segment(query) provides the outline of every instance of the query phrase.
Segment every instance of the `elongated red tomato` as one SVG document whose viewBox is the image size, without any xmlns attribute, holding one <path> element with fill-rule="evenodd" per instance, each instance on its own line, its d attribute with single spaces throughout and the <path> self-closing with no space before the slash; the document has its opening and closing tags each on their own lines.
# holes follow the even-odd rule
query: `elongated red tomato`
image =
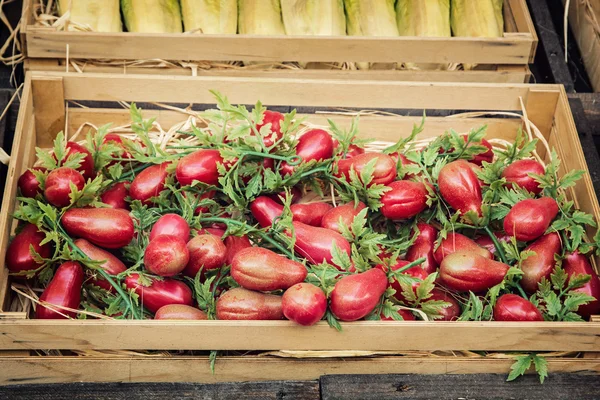
<svg viewBox="0 0 600 400">
<path fill-rule="evenodd" d="M 319 227 L 325 214 L 334 207 L 328 203 L 320 202 L 315 203 L 309 203 L 293 204 L 290 208 L 293 215 L 293 220 L 304 223 L 308 225 L 315 226 Z"/>
<path fill-rule="evenodd" d="M 22 196 L 30 198 L 34 198 L 38 194 L 42 192 L 39 186 L 37 179 L 31 170 L 43 171 L 47 169 L 39 167 L 35 167 L 27 170 L 19 177 L 18 183 L 18 187 L 20 190 Z"/>
<path fill-rule="evenodd" d="M 118 209 L 104 208 L 73 208 L 64 213 L 61 222 L 65 230 L 72 236 L 86 239 L 92 243 L 104 248 L 113 249 L 121 248 L 130 243 L 134 235 L 134 229 L 133 220 L 126 211 Z"/>
<path fill-rule="evenodd" d="M 523 200 L 514 205 L 504 219 L 504 229 L 507 234 L 511 236 L 515 236 L 518 241 L 527 242 L 538 238 L 544 234 L 558 213 L 559 209 L 555 199 L 548 197 L 543 197 L 538 199 L 529 199 Z"/>
<path fill-rule="evenodd" d="M 482 139 L 481 142 L 472 142 L 468 147 L 472 145 L 485 146 L 488 150 L 482 153 L 475 155 L 470 161 L 476 165 L 481 166 L 484 161 L 490 163 L 493 161 L 494 153 L 493 154 L 492 146 L 486 139 Z M 462 135 L 465 142 L 468 140 L 468 135 Z"/>
<path fill-rule="evenodd" d="M 323 228 L 310 226 L 294 220 L 293 224 L 295 231 L 296 238 L 295 247 L 296 252 L 307 259 L 310 263 L 317 264 L 325 262 L 338 267 L 333 261 L 333 257 L 332 252 L 334 244 L 338 247 L 341 252 L 345 252 L 350 258 L 351 254 L 351 245 L 340 233 Z"/>
<path fill-rule="evenodd" d="M 130 197 L 134 200 L 138 200 L 145 204 L 150 204 L 150 198 L 159 196 L 160 192 L 164 190 L 166 179 L 168 175 L 167 169 L 169 162 L 157 165 L 153 165 L 140 172 L 134 179 L 130 187 Z"/>
<path fill-rule="evenodd" d="M 402 274 L 408 276 L 422 280 L 426 279 L 429 274 L 427 271 L 419 266 L 415 266 L 407 270 Z M 406 300 L 402 293 L 403 291 L 401 286 L 397 279 L 393 279 L 393 281 L 388 285 L 396 291 L 394 297 L 398 300 L 402 302 Z M 395 265 L 391 266 L 392 271 L 395 271 L 408 265 L 410 262 L 403 260 L 398 260 Z M 413 292 L 419 287 L 421 281 L 416 281 L 411 284 Z M 374 267 L 383 270 L 381 271 L 387 272 L 387 266 L 380 264 Z"/>
<path fill-rule="evenodd" d="M 160 235 L 168 235 L 175 236 L 186 242 L 188 241 L 190 233 L 190 229 L 186 220 L 180 216 L 176 214 L 169 213 L 161 216 L 153 226 L 149 236 L 150 242 L 154 238 Z"/>
<path fill-rule="evenodd" d="M 408 250 L 406 256 L 407 261 L 412 262 L 424 257 L 427 259 L 420 267 L 429 273 L 435 272 L 438 266 L 434 256 L 434 251 L 435 241 L 437 237 L 437 230 L 431 225 L 424 223 L 418 223 L 417 227 L 419 231 L 419 235 L 413 244 Z"/>
<path fill-rule="evenodd" d="M 169 305 L 166 305 L 157 310 L 154 317 L 155 320 L 208 320 L 207 316 L 205 312 L 195 307 L 181 304 L 173 304 Z"/>
<path fill-rule="evenodd" d="M 305 163 L 314 160 L 320 161 L 331 158 L 333 155 L 333 139 L 329 133 L 320 129 L 312 129 L 301 136 L 296 147 L 296 153 Z M 280 171 L 283 177 L 284 176 L 294 173 L 295 167 L 284 162 L 281 164 Z"/>
<path fill-rule="evenodd" d="M 278 112 L 267 110 L 263 113 L 263 118 L 261 122 L 256 124 L 256 129 L 260 132 L 262 128 L 266 125 L 270 123 L 271 125 L 270 129 L 270 133 L 263 137 L 263 142 L 266 147 L 271 147 L 278 141 L 282 138 L 281 124 L 284 119 L 284 115 Z"/>
<path fill-rule="evenodd" d="M 107 190 L 101 195 L 101 201 L 106 204 L 113 208 L 120 209 L 129 210 L 129 206 L 126 200 L 127 196 L 129 195 L 129 191 L 127 187 L 129 184 L 129 182 L 120 182 L 115 184 Z"/>
<path fill-rule="evenodd" d="M 538 239 L 526 248 L 525 251 L 533 251 L 536 255 L 530 255 L 521 262 L 521 268 L 523 272 L 522 278 L 520 282 L 524 290 L 529 293 L 533 293 L 538 290 L 538 285 L 542 278 L 549 279 L 553 271 L 556 264 L 554 257 L 561 251 L 561 240 L 558 233 L 554 232 L 543 236 Z"/>
<path fill-rule="evenodd" d="M 202 268 L 203 272 L 208 270 L 215 269 L 222 267 L 226 261 L 227 249 L 222 240 L 217 236 L 210 234 L 201 234 L 190 240 L 187 245 L 189 252 L 189 261 L 183 272 L 187 276 L 194 278 Z"/>
<path fill-rule="evenodd" d="M 143 286 L 138 282 L 139 274 L 132 274 L 124 279 L 127 289 L 134 289 L 135 293 L 139 296 L 141 304 L 152 313 L 156 313 L 162 306 L 177 304 L 192 306 L 193 302 L 192 291 L 185 283 L 170 278 L 166 278 L 161 281 L 157 280 L 153 280 L 149 286 Z"/>
<path fill-rule="evenodd" d="M 440 300 L 451 304 L 447 307 L 441 308 L 438 313 L 442 317 L 433 321 L 453 321 L 457 320 L 460 316 L 462 312 L 461 307 L 457 300 L 448 293 L 436 288 L 431 291 L 432 296 L 426 300 L 428 301 L 435 300 Z"/>
<path fill-rule="evenodd" d="M 433 254 L 437 263 L 440 264 L 445 257 L 456 252 L 472 252 L 488 259 L 493 259 L 493 256 L 491 252 L 484 248 L 479 246 L 476 242 L 465 236 L 458 233 L 450 232 L 445 239 L 442 239 L 440 245 Z"/>
<path fill-rule="evenodd" d="M 208 149 L 201 149 L 185 156 L 179 160 L 176 170 L 176 177 L 181 186 L 191 185 L 193 181 L 198 181 L 210 185 L 217 185 L 219 176 L 217 163 L 223 164 L 223 159 L 218 150 Z"/>
<path fill-rule="evenodd" d="M 439 174 L 438 181 L 438 185 L 440 193 L 444 200 L 455 210 L 463 214 L 469 211 L 474 211 L 477 215 L 481 216 L 481 209 L 482 199 L 481 188 L 477 177 L 466 160 L 458 160 L 449 163 L 442 168 Z"/>
<path fill-rule="evenodd" d="M 274 220 L 278 217 L 282 215 L 283 211 L 283 206 L 271 198 L 266 196 L 260 196 L 253 201 L 250 205 L 250 211 L 261 227 L 265 228 L 271 226 Z"/>
<path fill-rule="evenodd" d="M 78 239 L 73 242 L 84 254 L 92 260 L 99 261 L 104 261 L 99 267 L 105 270 L 109 275 L 116 275 L 125 271 L 126 267 L 124 263 L 111 253 L 107 251 L 95 246 L 85 239 Z M 92 279 L 90 283 L 112 292 L 115 290 L 110 283 L 98 275 L 96 278 Z"/>
<path fill-rule="evenodd" d="M 51 254 L 51 248 L 50 244 L 39 245 L 45 239 L 45 234 L 39 231 L 35 225 L 31 224 L 27 224 L 23 228 L 14 238 L 8 247 L 6 254 L 6 266 L 11 273 L 16 273 L 38 269 L 41 265 L 36 262 L 30 251 L 31 246 L 42 258 L 50 258 Z"/>
<path fill-rule="evenodd" d="M 75 185 L 79 191 L 84 188 L 85 181 L 81 173 L 73 169 L 65 167 L 61 167 L 51 171 L 46 179 L 45 186 L 44 195 L 49 203 L 57 207 L 67 207 L 71 202 L 70 196 L 71 192 L 71 183 Z"/>
<path fill-rule="evenodd" d="M 348 227 L 351 225 L 355 217 L 366 207 L 364 203 L 360 202 L 356 205 L 353 203 L 348 203 L 331 209 L 324 214 L 321 221 L 321 227 L 341 233 L 341 230 L 339 226 L 341 220 L 342 224 Z"/>
<path fill-rule="evenodd" d="M 565 272 L 570 276 L 585 274 L 591 276 L 591 280 L 581 287 L 574 290 L 594 297 L 596 300 L 584 305 L 580 306 L 576 313 L 586 318 L 600 313 L 600 279 L 590 263 L 587 257 L 577 252 L 572 253 L 568 253 L 562 265 Z"/>
<path fill-rule="evenodd" d="M 222 294 L 217 301 L 216 306 L 216 315 L 218 320 L 278 320 L 283 319 L 282 301 L 282 297 L 248 290 L 243 288 L 234 288 Z"/>
<path fill-rule="evenodd" d="M 190 256 L 189 251 L 184 240 L 180 237 L 169 235 L 158 235 L 151 240 L 144 252 L 144 264 L 147 270 L 154 274 L 165 277 L 170 277 L 176 275 L 184 270 L 189 262 Z"/>
<path fill-rule="evenodd" d="M 478 245 L 486 249 L 495 256 L 497 251 L 494 243 L 488 234 L 480 237 L 478 237 L 475 241 Z M 495 232 L 494 235 L 500 243 L 510 241 L 510 236 L 503 233 Z"/>
<path fill-rule="evenodd" d="M 404 309 L 400 309 L 399 308 L 398 313 L 402 318 L 403 320 L 407 321 L 411 321 L 416 320 L 415 316 L 408 310 Z M 395 320 L 391 317 L 386 317 L 382 314 L 380 315 L 381 321 L 393 321 Z"/>
<path fill-rule="evenodd" d="M 350 181 L 350 170 L 354 170 L 360 179 L 361 173 L 369 162 L 376 159 L 375 167 L 372 179 L 369 185 L 378 184 L 387 185 L 394 181 L 396 177 L 396 164 L 393 158 L 385 154 L 379 153 L 364 153 L 348 159 L 340 160 L 338 164 L 338 176 Z"/>
<path fill-rule="evenodd" d="M 298 283 L 303 282 L 307 275 L 307 270 L 305 266 L 299 262 L 291 260 L 265 248 L 255 247 L 240 250 L 232 261 L 230 273 L 234 280 L 243 287 L 250 290 L 265 291 L 284 290 Z"/>
<path fill-rule="evenodd" d="M 282 298 L 282 308 L 284 316 L 288 319 L 301 325 L 308 326 L 313 325 L 322 319 L 325 314 L 327 307 L 327 298 L 322 290 L 318 287 L 309 283 L 298 283 L 286 290 Z"/>
<path fill-rule="evenodd" d="M 381 212 L 387 218 L 393 220 L 399 220 L 411 218 L 424 211 L 427 207 L 427 197 L 428 193 L 424 184 L 420 182 L 416 182 L 405 180 L 391 182 L 388 186 L 392 190 L 385 192 L 381 198 L 382 207 Z"/>
<path fill-rule="evenodd" d="M 40 301 L 49 303 L 53 305 L 75 309 L 79 307 L 84 276 L 83 268 L 76 262 L 70 261 L 62 264 L 56 271 L 52 279 L 40 297 Z M 72 318 L 76 317 L 76 312 L 66 310 L 58 309 L 60 313 L 54 311 L 40 304 L 36 310 L 36 319 L 62 319 L 66 317 L 61 314 L 67 315 Z"/>
<path fill-rule="evenodd" d="M 494 286 L 502 282 L 509 268 L 509 266 L 500 262 L 488 259 L 472 252 L 456 252 L 445 257 L 440 266 L 440 278 L 444 285 L 451 289 L 459 291 L 470 291 L 477 292 L 489 289 Z"/>
<path fill-rule="evenodd" d="M 226 264 L 231 265 L 234 258 L 241 250 L 252 247 L 252 245 L 247 235 L 242 236 L 229 236 L 225 238 L 224 243 L 227 249 L 226 254 Z"/>
<path fill-rule="evenodd" d="M 493 310 L 494 321 L 545 321 L 540 311 L 528 300 L 514 294 L 505 294 L 498 298 Z"/>
<path fill-rule="evenodd" d="M 90 152 L 83 146 L 75 142 L 68 141 L 66 147 L 67 151 L 65 156 L 62 161 L 66 161 L 71 154 L 75 154 L 80 153 L 85 155 L 85 156 L 77 170 L 81 173 L 86 180 L 94 178 L 96 174 L 95 171 L 93 158 Z"/>
<path fill-rule="evenodd" d="M 339 319 L 343 321 L 355 321 L 363 318 L 369 314 L 377 305 L 381 297 L 387 288 L 388 282 L 386 274 L 379 269 L 374 268 L 365 272 L 342 277 L 335 285 L 330 297 L 330 308 L 333 314 Z"/>
<path fill-rule="evenodd" d="M 543 175 L 545 171 L 544 167 L 538 162 L 534 160 L 525 159 L 516 161 L 511 164 L 502 172 L 502 176 L 506 179 L 510 186 L 516 185 L 524 189 L 537 195 L 542 191 L 535 179 L 528 175 L 531 174 Z"/>
</svg>

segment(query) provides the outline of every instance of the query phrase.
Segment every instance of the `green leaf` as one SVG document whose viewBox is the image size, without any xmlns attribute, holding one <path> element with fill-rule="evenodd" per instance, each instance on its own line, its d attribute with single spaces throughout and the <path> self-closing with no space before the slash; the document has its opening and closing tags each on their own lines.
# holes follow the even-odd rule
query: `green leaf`
<svg viewBox="0 0 600 400">
<path fill-rule="evenodd" d="M 209 355 L 209 362 L 210 366 L 211 374 L 215 375 L 215 366 L 218 353 L 217 351 L 211 351 Z"/>
<path fill-rule="evenodd" d="M 512 381 L 520 376 L 524 375 L 531 366 L 533 359 L 528 353 L 527 355 L 522 355 L 514 357 L 516 361 L 511 366 L 511 371 L 508 376 L 507 381 Z"/>
<path fill-rule="evenodd" d="M 564 307 L 569 311 L 573 311 L 573 312 L 577 311 L 580 306 L 587 304 L 595 300 L 595 297 L 586 294 L 581 292 L 571 291 L 567 295 L 563 303 Z"/>
<path fill-rule="evenodd" d="M 536 372 L 537 372 L 541 383 L 543 384 L 546 377 L 547 379 L 548 376 L 548 364 L 547 360 L 543 357 L 533 353 L 532 358 Z"/>
<path fill-rule="evenodd" d="M 342 332 L 342 328 L 339 322 L 333 314 L 332 312 L 328 310 L 325 315 L 327 321 L 330 327 L 335 328 L 338 332 Z"/>
</svg>

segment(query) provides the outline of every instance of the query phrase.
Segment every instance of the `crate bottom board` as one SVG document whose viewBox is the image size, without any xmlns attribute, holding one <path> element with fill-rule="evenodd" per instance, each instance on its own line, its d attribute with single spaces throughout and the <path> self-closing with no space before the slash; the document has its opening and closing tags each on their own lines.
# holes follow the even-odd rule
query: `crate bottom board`
<svg viewBox="0 0 600 400">
<path fill-rule="evenodd" d="M 218 357 L 215 366 L 215 373 L 211 375 L 208 357 L 190 356 L 104 357 L 86 356 L 0 356 L 0 385 L 70 382 L 191 382 L 206 383 L 279 380 L 314 380 L 324 375 L 341 374 L 462 374 L 490 373 L 507 374 L 515 360 L 503 359 L 453 357 L 401 357 L 397 356 L 350 358 L 324 358 L 298 359 L 250 356 Z M 565 373 L 600 374 L 600 358 L 548 358 L 548 373 Z"/>
</svg>

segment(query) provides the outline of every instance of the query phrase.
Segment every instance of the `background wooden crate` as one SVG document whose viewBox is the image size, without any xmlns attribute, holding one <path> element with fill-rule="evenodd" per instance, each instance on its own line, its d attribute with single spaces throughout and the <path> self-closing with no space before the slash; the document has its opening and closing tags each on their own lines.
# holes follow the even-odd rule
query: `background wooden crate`
<svg viewBox="0 0 600 400">
<path fill-rule="evenodd" d="M 409 37 L 387 38 L 361 37 L 300 37 L 278 36 L 158 34 L 73 32 L 59 32 L 53 29 L 34 25 L 33 5 L 36 0 L 23 0 L 22 38 L 26 45 L 28 60 L 25 67 L 29 70 L 66 71 L 65 59 L 95 59 L 140 60 L 154 59 L 200 61 L 239 61 L 242 53 L 244 61 L 277 62 L 293 61 L 318 62 L 352 62 L 365 61 L 383 63 L 403 62 L 426 63 L 465 63 L 482 65 L 479 71 L 386 71 L 382 76 L 381 71 L 341 71 L 321 70 L 305 72 L 295 70 L 235 71 L 236 75 L 249 76 L 265 73 L 281 76 L 326 79 L 341 77 L 367 79 L 517 83 L 528 82 L 531 74 L 527 66 L 534 58 L 538 39 L 525 0 L 505 0 L 505 33 L 503 38 L 423 38 Z M 150 72 L 148 68 L 101 67 L 89 64 L 85 66 L 84 71 L 99 72 L 155 73 L 166 75 L 192 75 L 192 68 L 157 68 Z"/>
</svg>

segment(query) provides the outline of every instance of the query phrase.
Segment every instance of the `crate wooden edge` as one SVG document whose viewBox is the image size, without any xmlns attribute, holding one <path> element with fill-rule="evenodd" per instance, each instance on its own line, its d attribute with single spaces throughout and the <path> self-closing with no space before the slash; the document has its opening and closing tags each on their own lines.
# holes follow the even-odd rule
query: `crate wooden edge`
<svg viewBox="0 0 600 400">
<path fill-rule="evenodd" d="M 586 6 L 579 1 L 571 1 L 568 14 L 569 16 L 569 23 L 576 40 L 588 74 L 593 87 L 596 92 L 600 92 L 600 38 L 587 16 Z M 596 11 L 596 15 L 600 15 L 600 9 Z M 600 3 L 596 2 L 596 6 L 600 8 Z M 566 4 L 566 0 L 562 0 L 564 6 Z"/>
<path fill-rule="evenodd" d="M 301 350 L 314 349 L 314 335 L 329 338 L 320 349 L 340 349 L 340 336 L 322 323 L 307 330 L 287 322 L 230 322 L 214 321 L 196 324 L 114 321 L 109 322 L 53 321 L 18 321 L 6 320 L 0 322 L 0 349 L 47 349 L 51 348 L 94 349 L 112 348 L 135 349 L 196 349 L 200 346 L 193 340 L 195 331 L 201 326 L 222 343 L 228 340 L 223 337 L 232 334 L 231 342 L 221 349 L 265 349 L 261 339 L 267 332 L 277 339 L 267 345 L 271 349 L 291 348 Z M 459 350 L 558 350 L 589 351 L 597 348 L 600 335 L 600 323 L 566 324 L 446 323 L 385 323 L 359 322 L 346 325 L 343 334 L 344 344 L 358 350 L 431 350 L 431 342 L 418 339 L 423 328 L 442 345 L 438 349 Z M 13 153 L 20 155 L 19 162 L 11 163 L 10 186 L 14 197 L 17 178 L 27 157 L 33 157 L 31 142 L 26 152 L 27 144 L 23 137 L 32 141 L 36 131 L 46 132 L 36 126 L 41 124 L 45 127 L 56 125 L 56 116 L 64 118 L 64 99 L 83 96 L 75 86 L 85 84 L 86 96 L 97 96 L 99 100 L 110 98 L 111 89 L 102 84 L 112 80 L 120 90 L 116 96 L 128 93 L 140 83 L 144 86 L 149 82 L 160 82 L 175 90 L 186 87 L 190 90 L 185 96 L 198 97 L 198 88 L 206 84 L 206 79 L 177 77 L 163 78 L 139 76 L 132 77 L 91 75 L 84 78 L 77 74 L 41 73 L 29 73 L 26 78 L 23 113 L 19 116 L 20 132 L 30 132 L 16 139 Z M 562 104 L 562 118 L 572 138 L 578 137 L 561 86 L 469 84 L 390 83 L 377 85 L 373 82 L 335 82 L 335 83 L 350 90 L 368 86 L 371 91 L 402 89 L 403 94 L 410 97 L 410 89 L 416 93 L 432 87 L 440 91 L 472 93 L 486 91 L 503 90 L 505 97 L 524 96 L 530 115 L 547 135 L 555 119 L 557 105 Z M 307 80 L 259 79 L 231 79 L 219 78 L 210 81 L 232 84 L 240 91 L 249 90 L 252 84 L 269 82 L 274 88 L 290 85 L 305 88 Z M 389 337 L 393 334 L 418 340 L 390 344 L 380 341 L 365 344 L 364 337 Z M 2 210 L 3 254 L 10 227 L 8 216 L 10 205 Z M 165 338 L 172 338 L 175 332 L 188 339 L 186 343 L 165 342 Z M 34 125 L 33 116 L 34 101 L 47 101 L 47 108 L 37 106 Z M 139 343 L 140 334 L 151 330 L 150 340 Z M 506 100 L 504 107 L 514 110 L 519 106 Z M 310 104 L 310 99 L 297 92 L 295 97 Z M 599 215 L 594 193 L 589 201 L 596 206 L 594 214 Z M 114 344 L 115 326 L 121 342 Z M 580 146 L 575 139 L 575 154 L 581 154 Z M 545 106 L 555 110 L 551 117 L 544 110 Z M 236 333 L 223 331 L 223 327 L 236 328 Z M 585 168 L 585 160 L 577 156 L 578 162 Z M 461 108 L 447 99 L 441 102 Z M 288 341 L 291 336 L 295 341 L 291 347 Z M 497 97 L 494 104 L 502 103 Z M 6 281 L 2 290 L 6 293 Z M 246 344 L 251 337 L 251 345 Z"/>
<path fill-rule="evenodd" d="M 55 356 L 4 357 L 0 355 L 0 367 L 4 371 L 0 380 L 0 385 L 72 382 L 187 382 L 208 383 L 279 380 L 313 380 L 325 375 L 342 374 L 476 374 L 481 372 L 507 374 L 514 360 L 510 358 L 500 359 L 487 358 L 386 356 L 335 358 L 319 358 L 301 359 L 249 356 L 217 356 L 214 375 L 210 371 L 208 356 L 137 357 Z M 548 373 L 574 373 L 594 375 L 600 374 L 600 360 L 591 358 L 548 358 Z"/>
<path fill-rule="evenodd" d="M 34 58 L 67 58 L 67 52 L 72 58 L 95 59 L 105 58 L 137 60 L 144 59 L 189 60 L 251 61 L 269 62 L 288 61 L 309 61 L 322 62 L 349 61 L 445 63 L 449 62 L 479 64 L 527 64 L 533 60 L 538 40 L 525 0 L 506 0 L 510 12 L 504 14 L 516 32 L 509 32 L 502 38 L 387 38 L 349 37 L 340 38 L 322 37 L 245 37 L 238 35 L 162 35 L 125 33 L 119 34 L 106 34 L 90 32 L 57 32 L 50 28 L 27 26 L 24 30 L 27 56 Z M 248 54 L 247 48 L 267 49 L 260 54 Z M 24 21 L 31 24 L 33 18 L 24 11 Z M 32 9 L 33 0 L 27 0 L 23 6 Z M 411 54 L 411 60 L 402 59 L 398 54 Z M 202 52 L 190 53 L 189 49 L 202 49 Z M 361 59 L 353 59 L 359 53 Z M 488 50 L 482 52 L 482 46 Z"/>
</svg>

